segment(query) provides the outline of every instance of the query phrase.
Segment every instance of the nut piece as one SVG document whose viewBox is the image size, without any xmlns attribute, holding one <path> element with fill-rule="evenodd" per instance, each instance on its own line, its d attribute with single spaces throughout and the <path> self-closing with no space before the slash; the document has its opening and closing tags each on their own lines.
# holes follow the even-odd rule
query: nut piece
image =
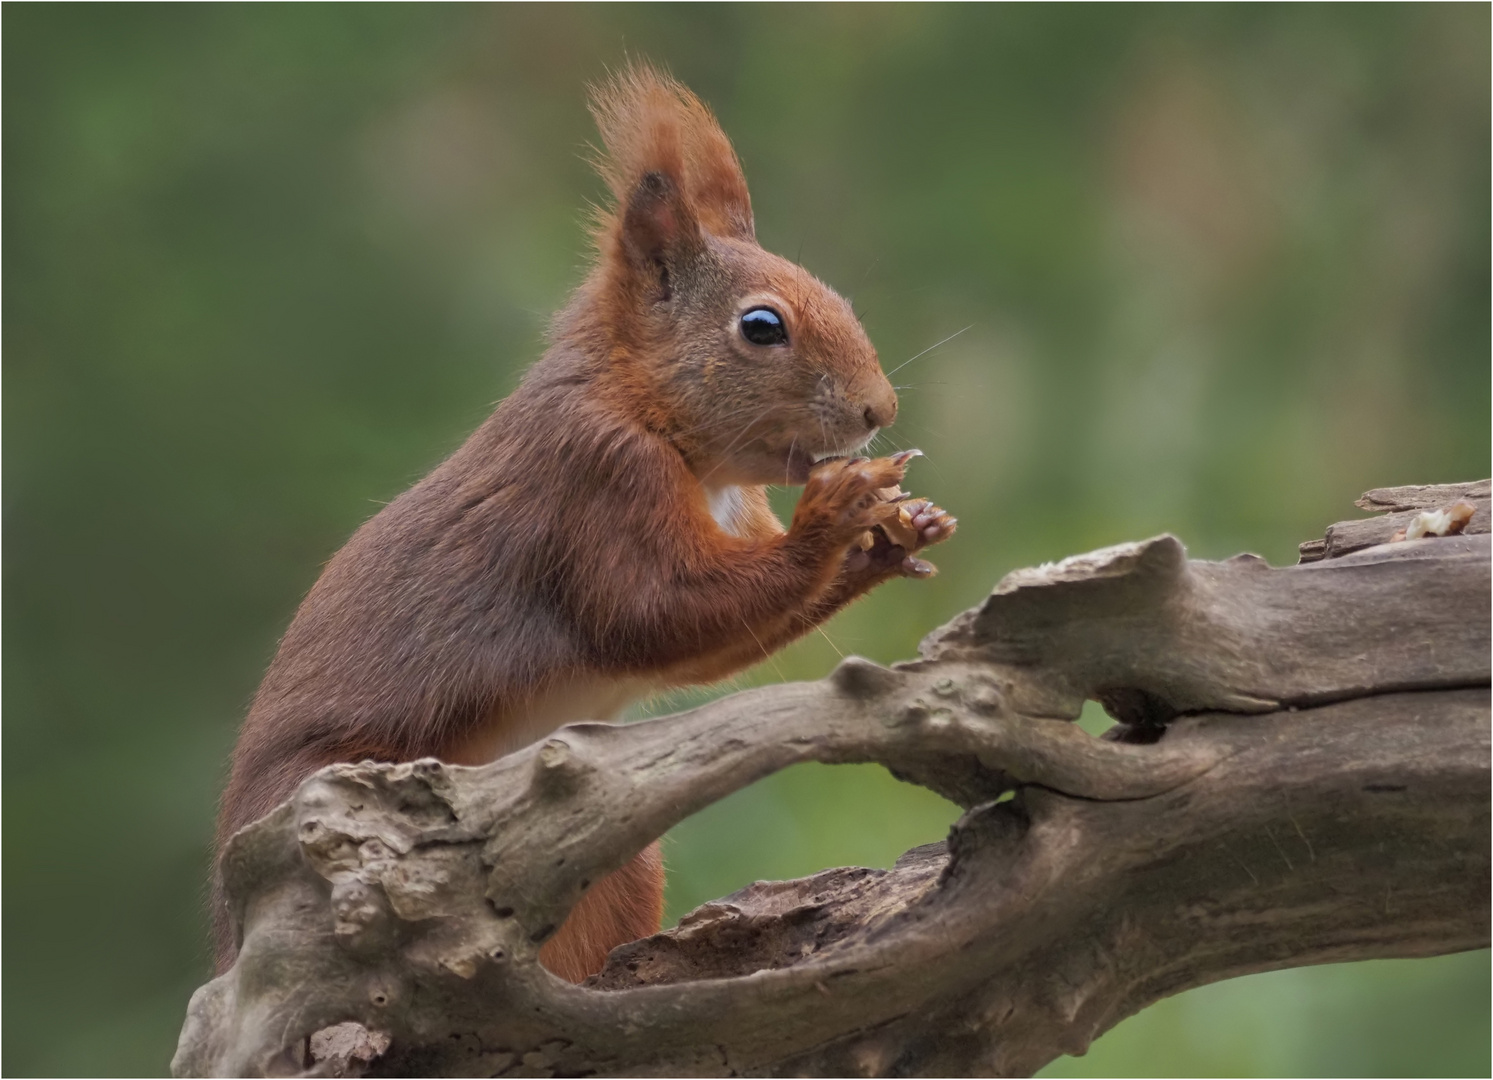
<svg viewBox="0 0 1493 1080">
<path fill-rule="evenodd" d="M 1451 505 L 1437 510 L 1419 512 L 1405 527 L 1392 535 L 1390 542 L 1419 539 L 1430 536 L 1442 537 L 1461 533 L 1475 513 L 1476 507 L 1467 501 L 1459 501 Z"/>
<path fill-rule="evenodd" d="M 912 521 L 912 513 L 904 500 L 908 497 L 898 485 L 878 490 L 877 494 L 882 503 L 876 508 L 877 524 L 885 533 L 890 542 L 909 550 L 914 550 L 918 547 L 919 531 Z M 867 530 L 856 543 L 859 550 L 868 550 L 874 543 L 872 532 Z"/>
<path fill-rule="evenodd" d="M 896 544 L 910 550 L 916 549 L 920 538 L 919 531 L 913 523 L 911 511 L 906 503 L 898 503 L 894 514 L 890 514 L 879 523 L 890 540 Z"/>
</svg>

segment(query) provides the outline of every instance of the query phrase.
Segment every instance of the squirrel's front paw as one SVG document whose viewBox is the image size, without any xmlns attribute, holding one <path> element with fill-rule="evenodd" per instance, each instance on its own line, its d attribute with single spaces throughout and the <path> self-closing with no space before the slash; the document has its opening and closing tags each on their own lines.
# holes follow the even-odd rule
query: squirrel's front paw
<svg viewBox="0 0 1493 1080">
<path fill-rule="evenodd" d="M 890 457 L 871 460 L 859 458 L 830 460 L 815 467 L 794 516 L 795 527 L 829 524 L 837 542 L 849 545 L 844 565 L 846 573 L 878 580 L 893 573 L 911 577 L 929 577 L 936 572 L 932 564 L 915 557 L 915 553 L 954 534 L 957 520 L 928 500 L 903 494 L 899 486 L 907 465 L 921 451 L 909 450 Z"/>
<path fill-rule="evenodd" d="M 914 557 L 914 553 L 928 546 L 948 539 L 957 529 L 957 519 L 927 499 L 911 499 L 899 504 L 896 528 L 889 528 L 886 522 L 877 528 L 898 534 L 893 541 L 906 552 L 898 570 L 906 576 L 928 577 L 937 571 L 931 563 Z"/>
<path fill-rule="evenodd" d="M 944 541 L 955 532 L 958 520 L 928 500 L 898 494 L 881 504 L 881 517 L 876 526 L 862 536 L 846 560 L 846 571 L 880 575 L 895 573 L 911 577 L 930 577 L 937 571 L 931 563 L 915 557 L 914 553 L 928 546 Z"/>
<path fill-rule="evenodd" d="M 883 504 L 877 526 L 893 542 L 911 553 L 946 539 L 956 530 L 957 520 L 927 499 L 917 498 L 897 492 Z"/>
<path fill-rule="evenodd" d="M 919 451 L 907 451 L 891 457 L 874 459 L 856 458 L 831 459 L 815 467 L 807 482 L 794 515 L 794 526 L 828 525 L 838 542 L 850 543 L 876 525 L 884 511 L 886 489 L 896 489 L 904 474 L 907 462 Z"/>
</svg>

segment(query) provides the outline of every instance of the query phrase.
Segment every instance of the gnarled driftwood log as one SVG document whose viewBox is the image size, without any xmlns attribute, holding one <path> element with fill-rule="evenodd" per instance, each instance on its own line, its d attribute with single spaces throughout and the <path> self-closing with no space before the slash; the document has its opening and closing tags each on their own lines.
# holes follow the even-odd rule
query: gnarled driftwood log
<svg viewBox="0 0 1493 1080">
<path fill-rule="evenodd" d="M 194 995 L 172 1070 L 178 1075 L 1027 1075 L 1061 1053 L 1080 1053 L 1099 1033 L 1163 995 L 1243 973 L 1329 961 L 1431 955 L 1489 943 L 1489 555 L 1487 483 L 1468 534 L 1338 551 L 1329 539 L 1307 564 L 1278 570 L 1251 556 L 1200 563 L 1167 536 L 1010 574 L 984 603 L 928 637 L 918 660 L 886 668 L 851 658 L 824 681 L 743 691 L 686 713 L 631 725 L 579 724 L 483 768 L 413 764 L 332 766 L 306 782 L 293 801 L 238 834 L 225 854 L 225 882 L 244 941 L 237 965 Z M 760 883 L 688 915 L 677 928 L 616 950 L 604 972 L 580 988 L 546 974 L 536 953 L 585 888 L 684 817 L 773 771 L 804 761 L 879 763 L 967 808 L 946 843 L 912 850 L 892 870 L 834 869 L 800 881 Z M 1466 497 L 1474 484 L 1380 492 L 1400 514 Z M 1100 740 L 1070 723 L 1093 698 L 1121 722 Z"/>
</svg>

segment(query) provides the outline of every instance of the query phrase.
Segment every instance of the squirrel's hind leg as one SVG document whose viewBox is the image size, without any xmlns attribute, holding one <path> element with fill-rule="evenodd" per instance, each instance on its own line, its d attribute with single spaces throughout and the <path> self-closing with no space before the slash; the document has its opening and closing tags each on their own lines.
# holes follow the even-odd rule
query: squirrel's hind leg
<svg viewBox="0 0 1493 1080">
<path fill-rule="evenodd" d="M 540 950 L 540 961 L 550 971 L 561 978 L 578 983 L 601 970 L 610 951 L 617 946 L 659 932 L 663 912 L 664 872 L 659 844 L 655 841 L 623 867 L 598 881 L 583 895 L 559 930 Z"/>
</svg>

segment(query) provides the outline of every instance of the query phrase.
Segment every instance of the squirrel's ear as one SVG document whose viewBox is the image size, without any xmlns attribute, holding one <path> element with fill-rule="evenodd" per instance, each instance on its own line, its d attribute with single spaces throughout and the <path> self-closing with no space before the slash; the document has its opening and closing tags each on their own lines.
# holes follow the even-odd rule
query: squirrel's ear
<svg viewBox="0 0 1493 1080">
<path fill-rule="evenodd" d="M 701 241 L 698 225 L 680 189 L 678 182 L 665 171 L 655 170 L 644 174 L 621 209 L 620 238 L 622 251 L 633 270 L 653 278 L 662 299 L 667 299 L 671 288 L 669 271 L 698 249 Z"/>
<path fill-rule="evenodd" d="M 647 251 L 655 261 L 661 252 L 680 252 L 703 240 L 702 232 L 748 240 L 755 239 L 750 200 L 734 151 L 706 106 L 685 87 L 645 65 L 636 63 L 592 91 L 592 109 L 606 149 L 593 160 L 615 198 L 615 210 L 602 216 L 598 228 L 603 251 L 616 239 L 630 255 Z"/>
</svg>

